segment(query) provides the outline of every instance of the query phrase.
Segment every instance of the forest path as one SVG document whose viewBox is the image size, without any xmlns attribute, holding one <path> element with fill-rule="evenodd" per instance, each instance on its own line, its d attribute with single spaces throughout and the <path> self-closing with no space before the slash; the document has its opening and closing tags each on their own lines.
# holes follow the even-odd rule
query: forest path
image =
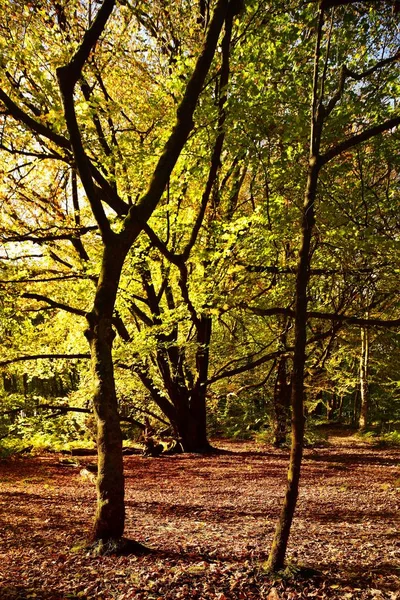
<svg viewBox="0 0 400 600">
<path fill-rule="evenodd" d="M 346 446 L 360 447 L 364 448 L 371 447 L 371 440 L 364 439 L 359 436 L 356 429 L 352 427 L 341 426 L 325 427 L 320 427 L 319 430 L 327 436 L 327 441 L 334 447 Z"/>
</svg>

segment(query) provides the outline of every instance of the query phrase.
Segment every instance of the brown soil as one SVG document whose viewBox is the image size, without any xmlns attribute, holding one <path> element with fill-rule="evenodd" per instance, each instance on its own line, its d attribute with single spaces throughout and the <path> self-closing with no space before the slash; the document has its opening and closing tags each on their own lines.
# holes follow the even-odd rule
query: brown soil
<svg viewBox="0 0 400 600">
<path fill-rule="evenodd" d="M 306 450 L 299 499 L 288 552 L 289 572 L 285 578 L 272 579 L 265 571 L 265 563 L 285 488 L 288 452 L 246 443 L 225 443 L 216 445 L 230 452 L 205 457 L 178 455 L 153 459 L 136 456 L 125 457 L 127 519 L 126 536 L 154 549 L 154 553 L 146 556 L 92 556 L 78 545 L 89 531 L 95 508 L 95 490 L 92 479 L 81 477 L 80 471 L 94 457 L 79 458 L 80 468 L 61 466 L 57 455 L 22 457 L 0 462 L 0 599 L 64 600 L 68 599 L 163 600 L 187 598 L 202 600 L 329 598 L 391 599 L 400 598 L 400 548 L 399 531 L 400 451 L 393 449 L 378 450 L 337 435 L 330 447 Z M 297 570 L 299 565 L 310 567 L 309 572 Z"/>
</svg>

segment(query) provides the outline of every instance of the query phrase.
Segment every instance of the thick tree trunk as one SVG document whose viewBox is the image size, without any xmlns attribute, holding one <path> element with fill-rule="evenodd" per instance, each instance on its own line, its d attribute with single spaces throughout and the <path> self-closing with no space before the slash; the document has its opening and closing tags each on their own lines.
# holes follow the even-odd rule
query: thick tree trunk
<svg viewBox="0 0 400 600">
<path fill-rule="evenodd" d="M 359 371 L 360 389 L 360 413 L 358 425 L 360 431 L 364 431 L 368 424 L 369 400 L 368 373 L 369 351 L 369 337 L 367 328 L 363 327 L 361 330 L 361 351 Z"/>
<path fill-rule="evenodd" d="M 193 389 L 189 400 L 190 418 L 188 436 L 188 443 L 199 452 L 208 452 L 211 448 L 207 438 L 207 422 L 206 399 L 207 384 L 209 361 L 209 350 L 211 338 L 212 326 L 212 320 L 210 316 L 202 315 L 200 321 L 198 328 L 197 339 L 199 346 L 196 357 L 197 379 Z"/>
<path fill-rule="evenodd" d="M 94 405 L 97 427 L 98 471 L 97 488 L 97 507 L 92 539 L 106 541 L 122 538 L 124 529 L 124 485 L 122 447 L 122 437 L 119 420 L 112 359 L 112 343 L 114 335 L 110 319 L 100 318 L 97 322 L 93 323 L 87 335 L 90 343 L 92 358 L 92 367 L 95 384 Z"/>
<path fill-rule="evenodd" d="M 206 413 L 206 399 L 204 394 L 198 395 L 193 394 L 185 406 L 177 410 L 177 416 L 176 427 L 178 436 L 184 452 L 188 452 L 205 453 L 210 451 L 211 447 L 207 438 Z"/>
<path fill-rule="evenodd" d="M 212 450 L 207 438 L 207 422 L 206 399 L 207 383 L 209 359 L 209 347 L 211 338 L 212 322 L 211 317 L 202 315 L 197 325 L 197 337 L 198 349 L 196 355 L 196 361 L 197 379 L 190 389 L 182 386 L 177 392 L 176 398 L 170 397 L 176 409 L 176 414 L 175 427 L 184 451 L 187 452 L 195 452 L 204 453 Z"/>
<path fill-rule="evenodd" d="M 112 328 L 112 318 L 120 274 L 124 259 L 124 252 L 116 247 L 107 246 L 104 251 L 102 268 L 97 288 L 93 311 L 87 315 L 89 326 L 86 335 L 90 345 L 94 386 L 94 396 L 93 401 L 97 427 L 98 470 L 97 487 L 97 508 L 92 535 L 93 541 L 107 541 L 120 539 L 123 535 L 125 518 L 124 499 L 124 486 L 122 440 L 114 376 L 112 353 L 112 345 L 115 334 Z"/>
<path fill-rule="evenodd" d="M 291 401 L 292 407 L 292 421 L 291 450 L 286 493 L 280 517 L 276 527 L 275 533 L 268 561 L 268 566 L 271 571 L 277 571 L 283 568 L 292 521 L 297 501 L 304 440 L 304 370 L 306 357 L 307 295 L 310 261 L 310 249 L 314 220 L 314 206 L 318 182 L 319 166 L 317 159 L 313 156 L 310 160 L 304 207 L 302 227 L 302 241 L 299 256 L 296 284 L 295 339 L 293 365 Z"/>
</svg>

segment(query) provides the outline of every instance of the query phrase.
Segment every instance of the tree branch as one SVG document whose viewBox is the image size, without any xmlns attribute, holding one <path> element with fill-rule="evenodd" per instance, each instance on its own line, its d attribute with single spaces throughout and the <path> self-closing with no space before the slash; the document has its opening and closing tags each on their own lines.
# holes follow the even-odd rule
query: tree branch
<svg viewBox="0 0 400 600">
<path fill-rule="evenodd" d="M 378 70 L 394 62 L 400 58 L 400 49 L 392 56 L 387 58 L 377 62 L 377 63 L 362 73 L 357 73 L 349 69 L 346 65 L 342 65 L 340 72 L 338 90 L 332 97 L 325 108 L 325 117 L 331 113 L 342 96 L 345 84 L 347 78 L 351 78 L 357 81 L 360 81 L 365 78 L 368 77 Z"/>
<path fill-rule="evenodd" d="M 60 309 L 75 315 L 86 317 L 87 312 L 81 309 L 75 308 L 65 304 L 53 300 L 43 295 L 29 292 L 21 294 L 23 298 L 32 299 L 45 302 L 50 306 L 54 308 Z"/>
<path fill-rule="evenodd" d="M 221 379 L 229 377 L 251 370 L 265 363 L 275 359 L 284 355 L 291 356 L 290 351 L 288 350 L 279 350 L 263 356 L 256 360 L 252 362 L 233 369 L 224 371 L 212 377 L 207 380 L 207 385 L 210 385 L 215 382 Z"/>
<path fill-rule="evenodd" d="M 64 415 L 69 412 L 74 412 L 86 414 L 93 414 L 92 410 L 87 408 L 58 405 L 45 404 L 41 404 L 36 407 L 36 409 L 50 410 L 60 413 L 56 416 Z M 126 422 L 139 427 L 143 432 L 147 427 L 142 423 L 131 417 L 127 416 L 119 416 L 120 422 Z M 25 409 L 21 408 L 14 409 L 0 413 L 0 417 L 6 415 L 11 414 L 15 414 Z M 164 424 L 169 425 L 165 420 L 159 419 Z"/>
<path fill-rule="evenodd" d="M 375 271 L 370 267 L 361 267 L 358 269 L 335 269 L 315 268 L 311 268 L 309 272 L 311 276 L 326 276 L 339 274 L 342 275 L 352 275 L 369 274 Z M 249 272 L 279 274 L 296 274 L 297 270 L 296 267 L 281 267 L 270 265 L 262 266 L 264 265 L 249 265 L 239 261 L 237 264 L 244 267 Z"/>
<path fill-rule="evenodd" d="M 152 177 L 148 190 L 142 198 L 137 206 L 130 209 L 123 231 L 129 243 L 133 243 L 143 227 L 143 223 L 147 222 L 157 205 L 165 189 L 170 176 L 184 146 L 194 125 L 193 116 L 199 97 L 203 89 L 206 76 L 210 68 L 229 5 L 229 0 L 219 0 L 215 9 L 202 52 L 199 57 L 180 104 L 177 110 L 177 121 L 160 157 Z M 237 0 L 231 0 L 233 4 Z"/>
<path fill-rule="evenodd" d="M 55 144 L 59 147 L 69 151 L 72 149 L 70 141 L 66 137 L 56 133 L 50 128 L 37 121 L 23 110 L 0 88 L 0 101 L 3 102 L 13 119 L 27 126 L 33 132 L 47 139 Z M 99 185 L 104 196 L 104 200 L 117 214 L 122 215 L 127 214 L 129 207 L 120 197 L 97 168 L 89 160 L 89 167 L 94 179 Z M 63 160 L 63 157 L 55 154 L 54 158 Z M 53 155 L 45 156 L 42 158 L 51 158 Z M 17 153 L 24 153 L 22 150 Z M 11 148 L 6 150 L 10 152 Z"/>
<path fill-rule="evenodd" d="M 388 328 L 400 326 L 400 319 L 387 319 L 389 320 L 374 318 L 369 318 L 367 319 L 335 313 L 329 313 L 314 311 L 309 311 L 307 314 L 307 318 L 315 318 L 317 319 L 333 321 L 364 326 L 371 326 L 388 327 Z M 274 307 L 266 309 L 254 307 L 246 307 L 253 312 L 261 316 L 284 315 L 294 317 L 295 313 L 292 309 L 281 307 Z"/>
<path fill-rule="evenodd" d="M 331 160 L 346 151 L 371 138 L 400 125 L 400 116 L 398 116 L 372 127 L 341 142 L 320 156 L 319 161 L 321 166 L 325 165 Z"/>
<path fill-rule="evenodd" d="M 38 354 L 36 355 L 27 355 L 18 357 L 11 359 L 0 361 L 0 367 L 19 362 L 26 361 L 34 360 L 51 359 L 89 359 L 91 358 L 90 354 Z"/>
<path fill-rule="evenodd" d="M 209 173 L 202 199 L 199 213 L 197 217 L 188 242 L 182 253 L 182 257 L 185 262 L 188 259 L 191 251 L 195 244 L 204 218 L 209 199 L 221 165 L 221 155 L 225 137 L 225 132 L 224 128 L 226 117 L 226 111 L 227 91 L 230 73 L 230 52 L 234 11 L 234 7 L 231 3 L 225 23 L 225 34 L 221 44 L 222 54 L 222 61 L 219 86 L 220 90 L 218 102 L 218 120 L 217 135 L 212 153 Z"/>
<path fill-rule="evenodd" d="M 71 232 L 65 231 L 67 232 L 56 234 L 46 234 L 42 236 L 34 237 L 33 233 L 42 231 L 40 229 L 24 234 L 17 234 L 6 237 L 1 236 L 2 243 L 23 242 L 28 241 L 39 244 L 51 241 L 66 240 L 72 241 L 75 238 L 84 235 L 89 232 L 98 230 L 98 226 L 87 226 L 89 227 L 71 228 Z"/>
<path fill-rule="evenodd" d="M 50 307 L 58 309 L 63 310 L 70 313 L 87 318 L 88 313 L 84 310 L 72 307 L 63 303 L 58 302 L 51 299 L 43 295 L 29 292 L 22 294 L 22 298 L 34 299 L 40 301 L 46 302 Z M 112 323 L 119 335 L 123 340 L 128 342 L 131 341 L 130 335 L 128 331 L 119 314 L 117 313 L 112 319 Z"/>
<path fill-rule="evenodd" d="M 101 232 L 103 240 L 106 243 L 114 239 L 115 235 L 112 230 L 93 181 L 92 174 L 92 167 L 83 145 L 75 110 L 74 97 L 74 88 L 80 76 L 84 65 L 103 31 L 115 5 L 115 0 L 104 0 L 92 25 L 85 34 L 81 44 L 75 54 L 67 65 L 60 67 L 56 70 L 64 108 L 64 115 L 70 137 L 71 144 L 77 168 L 94 216 Z"/>
<path fill-rule="evenodd" d="M 98 41 L 115 6 L 115 0 L 104 0 L 102 5 L 100 8 L 92 25 L 85 33 L 81 44 L 67 67 L 69 76 L 71 77 L 69 84 L 72 89 L 77 82 L 81 74 L 84 65 L 89 57 L 92 50 Z"/>
<path fill-rule="evenodd" d="M 6 107 L 12 117 L 16 120 L 26 125 L 29 129 L 53 142 L 58 146 L 65 149 L 70 150 L 70 144 L 68 139 L 63 136 L 56 133 L 53 130 L 32 118 L 24 111 L 8 96 L 4 90 L 0 89 L 0 99 Z"/>
</svg>

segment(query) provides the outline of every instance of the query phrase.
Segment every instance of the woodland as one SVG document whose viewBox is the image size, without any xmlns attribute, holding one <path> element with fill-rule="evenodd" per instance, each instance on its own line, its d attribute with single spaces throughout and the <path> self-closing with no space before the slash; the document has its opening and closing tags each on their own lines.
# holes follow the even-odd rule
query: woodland
<svg viewBox="0 0 400 600">
<path fill-rule="evenodd" d="M 399 486 L 400 402 L 400 128 L 400 7 L 398 1 L 302 0 L 0 0 L 0 498 L 5 560 L 10 563 L 29 537 L 21 563 L 30 583 L 22 588 L 13 569 L 0 574 L 0 598 L 279 598 L 315 597 L 396 598 L 395 560 L 399 550 L 394 528 Z M 69 565 L 72 586 L 60 587 L 59 565 Z M 345 575 L 344 538 L 350 549 Z M 365 554 L 356 550 L 366 540 Z"/>
</svg>

